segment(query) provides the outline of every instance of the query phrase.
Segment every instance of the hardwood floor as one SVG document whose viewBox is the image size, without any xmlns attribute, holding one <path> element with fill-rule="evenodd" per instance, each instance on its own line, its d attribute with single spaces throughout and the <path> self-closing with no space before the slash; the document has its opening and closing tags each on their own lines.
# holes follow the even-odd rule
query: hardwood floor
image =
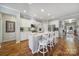
<svg viewBox="0 0 79 59">
<path fill-rule="evenodd" d="M 48 53 L 44 54 L 47 56 L 78 56 L 79 54 L 79 41 L 75 39 L 75 40 L 72 41 L 74 42 L 68 42 L 70 41 L 62 38 L 57 40 L 59 41 L 58 42 L 54 47 L 50 48 L 48 46 Z M 10 43 L 6 45 L 5 43 L 0 50 L 0 55 L 3 56 L 43 56 L 41 55 L 43 54 L 39 53 L 32 54 L 30 49 L 29 48 L 28 44 L 28 40 L 24 40 L 26 41 L 21 41 L 21 42 L 17 44 L 15 43 Z"/>
<path fill-rule="evenodd" d="M 11 56 L 18 55 L 19 53 L 20 44 L 16 44 L 16 41 L 9 41 L 11 42 L 6 42 L 2 43 L 2 48 L 0 50 L 0 55 L 2 56 L 6 56 L 10 55 Z"/>
</svg>

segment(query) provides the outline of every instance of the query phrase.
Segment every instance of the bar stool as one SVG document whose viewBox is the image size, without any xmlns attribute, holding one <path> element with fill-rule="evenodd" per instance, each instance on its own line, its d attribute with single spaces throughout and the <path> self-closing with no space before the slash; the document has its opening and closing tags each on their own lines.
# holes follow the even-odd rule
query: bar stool
<svg viewBox="0 0 79 59">
<path fill-rule="evenodd" d="M 53 37 L 52 33 L 49 33 L 48 42 L 48 46 L 51 47 L 49 48 L 54 47 L 53 42 L 54 44 Z"/>
<path fill-rule="evenodd" d="M 42 40 L 39 41 L 39 46 L 38 51 L 43 54 L 44 57 L 45 53 L 49 52 L 48 51 L 47 44 L 47 40 L 43 37 L 42 36 Z M 40 50 L 43 49 L 43 51 Z"/>
<path fill-rule="evenodd" d="M 56 35 L 54 31 L 53 34 L 53 39 L 55 46 L 57 42 L 57 40 Z"/>
</svg>

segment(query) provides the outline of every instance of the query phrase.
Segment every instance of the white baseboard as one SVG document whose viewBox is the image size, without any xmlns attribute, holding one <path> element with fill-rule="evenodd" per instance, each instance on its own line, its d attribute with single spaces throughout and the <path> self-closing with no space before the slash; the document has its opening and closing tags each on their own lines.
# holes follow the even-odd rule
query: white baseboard
<svg viewBox="0 0 79 59">
<path fill-rule="evenodd" d="M 20 41 L 16 41 L 16 43 L 20 43 Z"/>
<path fill-rule="evenodd" d="M 1 45 L 0 43 L 0 47 L 1 49 Z"/>
</svg>

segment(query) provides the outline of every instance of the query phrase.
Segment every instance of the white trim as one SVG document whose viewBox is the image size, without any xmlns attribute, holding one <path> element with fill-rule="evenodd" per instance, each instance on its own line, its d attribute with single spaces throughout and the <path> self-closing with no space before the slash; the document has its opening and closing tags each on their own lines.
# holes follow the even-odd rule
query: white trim
<svg viewBox="0 0 79 59">
<path fill-rule="evenodd" d="M 40 51 L 32 51 L 32 54 L 38 53 Z"/>
<path fill-rule="evenodd" d="M 1 45 L 0 43 L 0 47 L 1 49 Z"/>
<path fill-rule="evenodd" d="M 20 41 L 16 41 L 16 43 L 20 43 Z"/>
<path fill-rule="evenodd" d="M 9 7 L 8 7 L 4 5 L 0 4 L 0 6 L 2 6 L 4 8 L 16 11 L 18 12 L 19 10 Z"/>
</svg>

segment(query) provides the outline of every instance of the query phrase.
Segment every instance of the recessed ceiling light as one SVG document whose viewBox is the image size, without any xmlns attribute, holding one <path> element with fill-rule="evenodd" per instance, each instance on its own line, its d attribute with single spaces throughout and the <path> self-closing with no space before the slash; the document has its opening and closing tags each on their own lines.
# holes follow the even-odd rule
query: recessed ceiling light
<svg viewBox="0 0 79 59">
<path fill-rule="evenodd" d="M 49 16 L 52 14 L 48 13 L 48 17 Z"/>
<path fill-rule="evenodd" d="M 24 10 L 24 13 L 26 13 L 26 10 Z"/>
<path fill-rule="evenodd" d="M 41 8 L 41 12 L 44 12 L 46 10 L 42 9 Z"/>
</svg>

